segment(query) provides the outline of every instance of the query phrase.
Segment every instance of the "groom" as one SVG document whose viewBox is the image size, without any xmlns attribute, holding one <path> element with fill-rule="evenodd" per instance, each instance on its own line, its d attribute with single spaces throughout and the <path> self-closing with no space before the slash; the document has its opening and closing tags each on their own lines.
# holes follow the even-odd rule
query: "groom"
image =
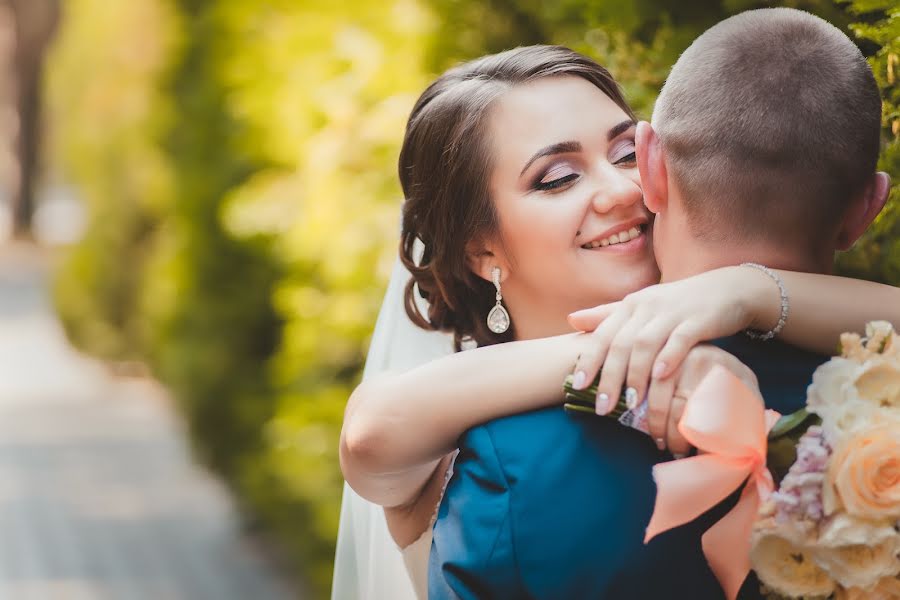
<svg viewBox="0 0 900 600">
<path fill-rule="evenodd" d="M 647 207 L 655 214 L 654 245 L 664 280 L 679 279 L 721 266 L 755 262 L 776 268 L 823 273 L 830 271 L 835 250 L 850 247 L 887 202 L 888 176 L 874 172 L 878 152 L 881 102 L 873 76 L 860 52 L 842 32 L 814 16 L 790 9 L 767 9 L 744 13 L 717 24 L 697 39 L 674 66 L 656 104 L 652 126 L 643 122 L 638 129 L 638 160 Z M 655 500 L 651 466 L 672 456 L 658 451 L 649 437 L 604 418 L 570 416 L 557 407 L 502 419 L 471 429 L 461 440 L 456 472 L 439 510 L 430 563 L 429 597 L 433 600 L 502 598 L 619 599 L 702 599 L 723 597 L 698 544 L 701 533 L 725 511 L 722 505 L 693 522 L 641 543 Z M 718 344 L 754 369 L 767 404 L 785 413 L 802 407 L 813 370 L 826 359 L 777 342 L 754 342 L 739 335 Z M 758 587 L 750 578 L 742 590 L 741 598 L 758 597 Z"/>
</svg>

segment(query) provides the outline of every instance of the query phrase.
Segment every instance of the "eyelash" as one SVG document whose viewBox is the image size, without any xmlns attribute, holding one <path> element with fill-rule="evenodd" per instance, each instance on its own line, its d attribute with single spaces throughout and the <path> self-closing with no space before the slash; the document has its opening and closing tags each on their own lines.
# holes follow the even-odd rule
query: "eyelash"
<svg viewBox="0 0 900 600">
<path fill-rule="evenodd" d="M 630 163 L 636 162 L 636 153 L 633 151 L 627 155 L 618 160 L 615 164 Z"/>
<path fill-rule="evenodd" d="M 579 177 L 578 173 L 573 173 L 563 177 L 547 182 L 536 181 L 533 188 L 542 191 L 550 191 L 560 188 Z M 632 152 L 618 160 L 615 164 L 618 165 L 625 163 L 632 163 L 636 161 L 636 157 L 635 152 Z"/>
<path fill-rule="evenodd" d="M 553 190 L 559 188 L 576 179 L 580 176 L 576 173 L 572 173 L 570 174 L 548 182 L 542 182 L 539 180 L 534 184 L 534 188 L 538 190 L 545 191 Z"/>
</svg>

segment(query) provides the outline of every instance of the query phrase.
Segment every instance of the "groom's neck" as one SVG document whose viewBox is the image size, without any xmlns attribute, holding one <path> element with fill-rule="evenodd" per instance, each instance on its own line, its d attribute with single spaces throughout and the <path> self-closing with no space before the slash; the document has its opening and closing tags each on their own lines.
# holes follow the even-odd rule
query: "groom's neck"
<svg viewBox="0 0 900 600">
<path fill-rule="evenodd" d="M 826 256 L 816 257 L 771 244 L 735 242 L 716 242 L 685 236 L 659 250 L 670 253 L 669 260 L 659 261 L 663 264 L 662 282 L 682 279 L 721 267 L 732 266 L 748 262 L 759 263 L 774 269 L 815 273 L 831 273 L 831 258 Z"/>
</svg>

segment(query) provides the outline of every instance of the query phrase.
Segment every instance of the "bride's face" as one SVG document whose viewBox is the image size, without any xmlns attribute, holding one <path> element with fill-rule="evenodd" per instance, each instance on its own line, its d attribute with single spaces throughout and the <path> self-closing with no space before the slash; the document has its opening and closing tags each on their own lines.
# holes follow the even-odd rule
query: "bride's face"
<svg viewBox="0 0 900 600">
<path fill-rule="evenodd" d="M 631 118 L 599 89 L 579 76 L 547 77 L 512 89 L 500 98 L 490 112 L 490 135 L 494 165 L 490 183 L 492 196 L 499 219 L 499 236 L 490 245 L 494 260 L 504 269 L 503 294 L 521 338 L 566 332 L 565 316 L 573 310 L 622 299 L 626 294 L 658 282 L 659 275 L 652 251 L 651 235 L 652 215 L 644 206 L 635 158 L 634 124 Z"/>
</svg>

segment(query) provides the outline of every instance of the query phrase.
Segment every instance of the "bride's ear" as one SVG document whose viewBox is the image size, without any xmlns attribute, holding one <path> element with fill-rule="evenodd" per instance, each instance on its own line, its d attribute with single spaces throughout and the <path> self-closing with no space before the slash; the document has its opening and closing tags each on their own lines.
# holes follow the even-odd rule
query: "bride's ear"
<svg viewBox="0 0 900 600">
<path fill-rule="evenodd" d="M 488 282 L 492 282 L 492 271 L 494 267 L 501 267 L 501 282 L 508 274 L 508 263 L 505 259 L 505 255 L 500 247 L 498 243 L 488 242 L 480 239 L 471 241 L 466 246 L 466 256 L 468 265 L 471 271 Z"/>
</svg>

